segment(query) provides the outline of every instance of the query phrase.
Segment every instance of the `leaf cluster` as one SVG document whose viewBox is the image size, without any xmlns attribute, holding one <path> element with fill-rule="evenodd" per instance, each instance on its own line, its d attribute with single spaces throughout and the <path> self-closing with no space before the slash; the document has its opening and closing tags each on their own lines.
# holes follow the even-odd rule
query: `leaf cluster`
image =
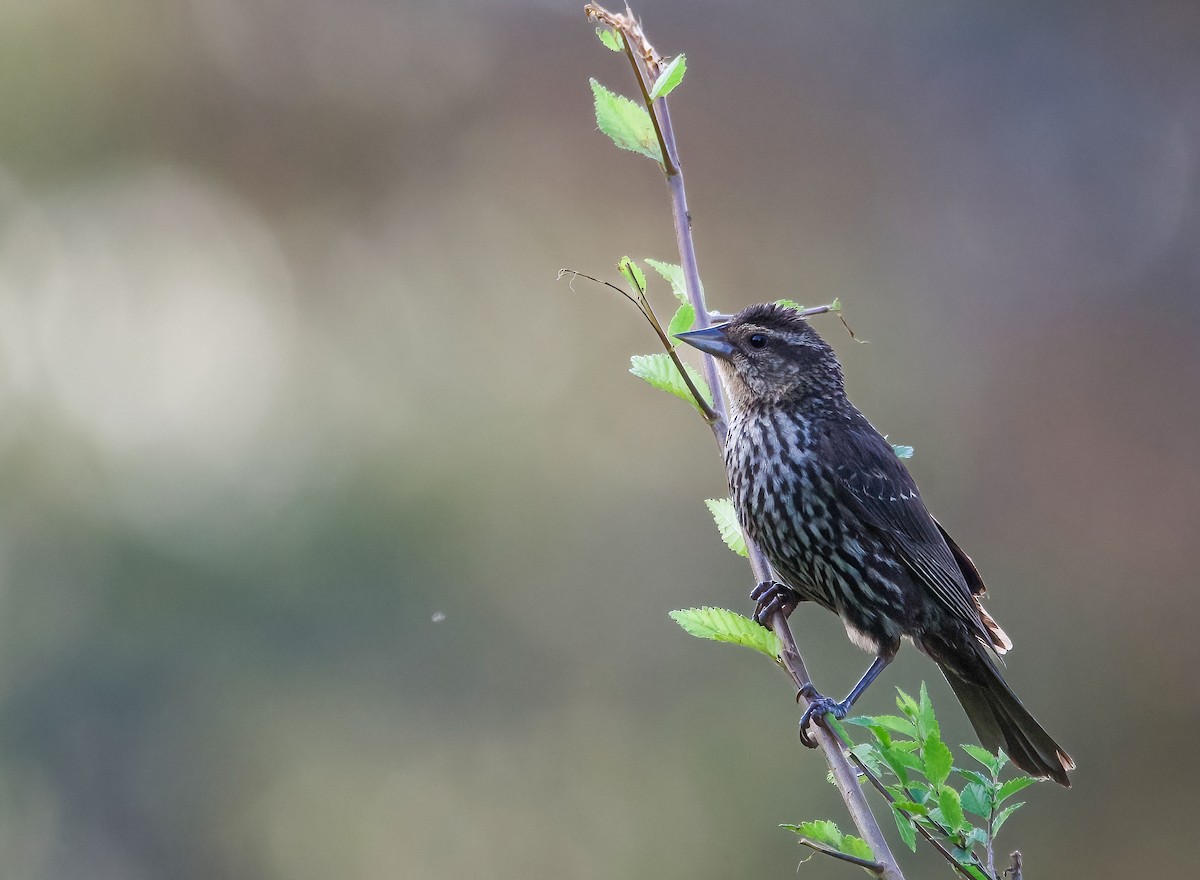
<svg viewBox="0 0 1200 880">
<path fill-rule="evenodd" d="M 898 689 L 898 715 L 863 716 L 847 719 L 847 723 L 867 729 L 872 739 L 852 746 L 849 752 L 871 773 L 882 780 L 890 799 L 889 805 L 902 840 L 915 851 L 918 828 L 940 841 L 967 876 L 988 880 L 993 877 L 986 865 L 992 864 L 995 837 L 1010 816 L 1024 804 L 1020 802 L 1005 804 L 1012 796 L 1039 780 L 1025 775 L 1001 781 L 999 777 L 1009 758 L 1001 751 L 995 755 L 976 745 L 964 744 L 960 748 L 986 771 L 956 766 L 950 748 L 941 738 L 940 729 L 924 682 L 917 700 Z M 845 728 L 833 721 L 846 741 Z M 958 787 L 950 782 L 952 774 L 959 782 Z"/>
</svg>

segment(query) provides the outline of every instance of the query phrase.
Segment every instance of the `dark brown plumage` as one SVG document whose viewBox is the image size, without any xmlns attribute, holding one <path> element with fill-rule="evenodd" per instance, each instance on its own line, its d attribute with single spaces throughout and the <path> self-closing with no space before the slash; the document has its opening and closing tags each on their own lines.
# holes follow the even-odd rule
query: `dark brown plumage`
<svg viewBox="0 0 1200 880">
<path fill-rule="evenodd" d="M 1011 649 L 1011 641 L 979 603 L 985 587 L 975 566 L 927 510 L 913 480 L 888 443 L 845 396 L 842 370 L 832 350 L 795 310 L 767 303 L 747 308 L 725 324 L 679 336 L 683 340 L 715 356 L 731 403 L 725 459 L 731 493 L 742 528 L 764 551 L 780 583 L 760 585 L 751 595 L 760 601 L 755 615 L 764 624 L 777 609 L 789 614 L 798 602 L 811 601 L 839 614 L 852 641 L 877 657 L 865 676 L 841 704 L 813 693 L 813 710 L 842 716 L 895 655 L 905 636 L 938 664 L 962 705 L 982 744 L 993 751 L 1001 746 L 1019 768 L 1066 785 L 1074 762 L 1022 705 L 1004 681 L 991 655 Z"/>
</svg>

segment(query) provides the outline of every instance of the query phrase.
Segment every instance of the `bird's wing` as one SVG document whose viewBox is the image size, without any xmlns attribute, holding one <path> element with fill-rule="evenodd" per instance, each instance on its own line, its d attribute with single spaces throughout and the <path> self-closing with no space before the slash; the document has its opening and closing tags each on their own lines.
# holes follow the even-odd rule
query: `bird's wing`
<svg viewBox="0 0 1200 880">
<path fill-rule="evenodd" d="M 973 561 L 957 544 L 937 519 L 933 517 L 934 522 L 952 554 L 957 565 L 971 593 L 976 596 L 986 596 L 986 587 Z"/>
<path fill-rule="evenodd" d="M 983 622 L 973 594 L 975 584 L 982 588 L 982 582 L 971 565 L 968 574 L 961 568 L 940 527 L 926 508 L 911 476 L 885 439 L 861 416 L 861 422 L 840 425 L 821 439 L 828 445 L 821 459 L 839 462 L 832 470 L 841 497 L 890 549 L 896 552 L 917 580 L 956 617 L 963 621 L 988 644 L 993 641 Z"/>
</svg>

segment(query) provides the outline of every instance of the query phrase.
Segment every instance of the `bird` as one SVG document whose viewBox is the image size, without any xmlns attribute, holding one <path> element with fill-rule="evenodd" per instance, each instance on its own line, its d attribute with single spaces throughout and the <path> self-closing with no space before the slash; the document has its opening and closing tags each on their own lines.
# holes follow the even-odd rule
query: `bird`
<svg viewBox="0 0 1200 880">
<path fill-rule="evenodd" d="M 754 587 L 755 620 L 766 626 L 779 610 L 787 617 L 801 602 L 812 602 L 838 614 L 851 641 L 875 656 L 869 668 L 843 701 L 835 701 L 806 686 L 809 706 L 801 720 L 802 737 L 813 716 L 843 718 L 907 640 L 939 666 L 983 746 L 994 752 L 1001 747 L 1018 768 L 1067 787 L 1074 761 L 1034 718 L 1005 681 L 995 659 L 1012 648 L 1012 641 L 981 603 L 986 586 L 973 562 L 928 510 L 913 478 L 890 444 L 846 397 L 843 370 L 834 352 L 798 310 L 780 303 L 749 305 L 723 323 L 675 335 L 678 339 L 714 357 L 729 406 L 724 459 L 731 496 L 742 531 L 764 551 L 774 578 Z"/>
</svg>

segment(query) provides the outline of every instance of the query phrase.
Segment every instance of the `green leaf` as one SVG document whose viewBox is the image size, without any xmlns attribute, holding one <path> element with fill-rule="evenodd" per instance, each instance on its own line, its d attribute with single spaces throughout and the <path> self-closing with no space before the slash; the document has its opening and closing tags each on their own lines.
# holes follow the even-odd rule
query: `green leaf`
<svg viewBox="0 0 1200 880">
<path fill-rule="evenodd" d="M 662 163 L 661 152 L 653 124 L 645 108 L 629 99 L 611 92 L 592 78 L 590 81 L 594 96 L 596 118 L 598 127 L 620 148 L 641 154 Z"/>
<path fill-rule="evenodd" d="M 690 330 L 695 320 L 695 308 L 689 303 L 683 303 L 679 307 L 669 324 L 667 331 L 669 337 L 673 338 L 677 334 Z"/>
<path fill-rule="evenodd" d="M 985 818 L 990 815 L 991 809 L 990 799 L 986 787 L 977 783 L 971 783 L 965 786 L 961 794 L 961 803 L 964 810 L 978 816 Z"/>
<path fill-rule="evenodd" d="M 985 847 L 988 839 L 986 828 L 976 827 L 972 827 L 966 834 L 964 838 L 964 846 L 970 848 L 977 845 Z"/>
<path fill-rule="evenodd" d="M 1024 805 L 1024 802 L 1016 802 L 1001 810 L 997 814 L 992 826 L 993 838 L 999 834 L 1000 829 L 1006 820 L 1018 809 Z"/>
<path fill-rule="evenodd" d="M 914 447 L 907 445 L 899 445 L 893 444 L 892 447 L 896 456 L 902 459 L 912 459 L 914 452 Z"/>
<path fill-rule="evenodd" d="M 925 740 L 922 751 L 924 766 L 924 774 L 931 784 L 939 786 L 945 782 L 951 771 L 953 763 L 953 758 L 950 750 L 935 732 L 929 735 Z"/>
<path fill-rule="evenodd" d="M 875 856 L 870 847 L 863 839 L 853 835 L 847 834 L 843 836 L 841 843 L 841 852 L 864 860 L 875 861 Z"/>
<path fill-rule="evenodd" d="M 915 700 L 901 689 L 897 688 L 898 695 L 897 700 L 897 705 L 903 714 L 915 722 L 919 714 L 919 708 Z"/>
<path fill-rule="evenodd" d="M 874 775 L 879 776 L 882 759 L 876 746 L 871 743 L 861 743 L 853 746 L 850 750 Z"/>
<path fill-rule="evenodd" d="M 723 541 L 733 552 L 742 557 L 748 556 L 747 546 L 742 532 L 738 523 L 732 500 L 728 498 L 704 500 L 706 505 L 710 511 L 717 526 Z"/>
<path fill-rule="evenodd" d="M 726 609 L 704 607 L 670 612 L 670 616 L 687 632 L 696 637 L 745 646 L 758 651 L 774 659 L 778 658 L 781 649 L 778 637 L 772 632 L 754 621 Z"/>
<path fill-rule="evenodd" d="M 1026 776 L 1021 776 L 1009 780 L 1000 785 L 996 795 L 996 801 L 997 805 L 1001 803 L 1013 795 L 1039 780 Z"/>
<path fill-rule="evenodd" d="M 889 805 L 898 829 L 901 838 L 911 851 L 916 852 L 916 830 L 911 820 L 893 805 Z"/>
<path fill-rule="evenodd" d="M 938 804 L 942 817 L 943 824 L 952 832 L 956 833 L 966 829 L 967 825 L 958 792 L 950 786 L 943 785 L 939 793 Z"/>
<path fill-rule="evenodd" d="M 804 307 L 795 301 L 790 299 L 781 299 L 774 302 L 781 307 L 802 311 Z"/>
<path fill-rule="evenodd" d="M 624 256 L 618 261 L 617 266 L 618 270 L 640 294 L 646 290 L 646 279 L 643 270 L 629 256 Z"/>
<path fill-rule="evenodd" d="M 622 52 L 621 40 L 614 31 L 609 28 L 603 27 L 596 27 L 596 33 L 601 43 L 614 52 Z"/>
<path fill-rule="evenodd" d="M 970 744 L 960 744 L 963 751 L 980 763 L 984 765 L 994 777 L 998 774 L 1000 767 L 1000 759 L 982 747 Z"/>
<path fill-rule="evenodd" d="M 979 784 L 986 791 L 992 791 L 996 786 L 990 778 L 976 771 L 962 768 L 956 768 L 956 771 L 962 776 L 972 782 Z"/>
<path fill-rule="evenodd" d="M 918 738 L 923 741 L 932 735 L 940 735 L 940 731 L 928 693 L 926 683 L 922 680 L 920 692 L 919 715 L 917 721 Z"/>
<path fill-rule="evenodd" d="M 970 849 L 963 847 L 956 846 L 951 848 L 951 855 L 960 866 L 965 866 L 971 863 L 974 859 L 974 854 Z"/>
<path fill-rule="evenodd" d="M 913 801 L 904 799 L 899 799 L 895 801 L 896 807 L 910 814 L 923 816 L 928 814 L 928 809 L 925 805 L 919 804 Z"/>
<path fill-rule="evenodd" d="M 650 92 L 650 99 L 654 100 L 666 96 L 678 86 L 682 81 L 686 72 L 686 60 L 685 55 L 681 54 L 670 62 L 666 68 L 661 72 Z"/>
<path fill-rule="evenodd" d="M 828 820 L 815 820 L 801 823 L 797 825 L 784 824 L 780 826 L 812 841 L 820 844 L 841 852 L 841 844 L 844 836 L 835 823 Z"/>
<path fill-rule="evenodd" d="M 881 727 L 908 737 L 914 737 L 916 733 L 915 725 L 904 717 L 892 715 L 884 715 L 880 716 L 858 716 L 847 718 L 845 722 L 865 727 Z"/>
<path fill-rule="evenodd" d="M 630 372 L 654 387 L 679 397 L 692 405 L 699 411 L 699 407 L 671 358 L 665 352 L 647 355 L 636 355 L 631 357 Z M 713 400 L 712 395 L 705 381 L 698 371 L 689 364 L 684 363 L 684 368 L 703 398 L 711 407 Z"/>
<path fill-rule="evenodd" d="M 645 258 L 645 262 L 667 281 L 671 286 L 673 293 L 681 303 L 689 303 L 684 274 L 682 269 L 679 265 L 663 262 L 649 258 Z"/>
<path fill-rule="evenodd" d="M 896 748 L 889 743 L 881 742 L 880 754 L 891 770 L 902 783 L 907 784 L 908 780 L 908 769 L 914 769 L 920 772 L 920 763 L 910 754 Z"/>
</svg>

